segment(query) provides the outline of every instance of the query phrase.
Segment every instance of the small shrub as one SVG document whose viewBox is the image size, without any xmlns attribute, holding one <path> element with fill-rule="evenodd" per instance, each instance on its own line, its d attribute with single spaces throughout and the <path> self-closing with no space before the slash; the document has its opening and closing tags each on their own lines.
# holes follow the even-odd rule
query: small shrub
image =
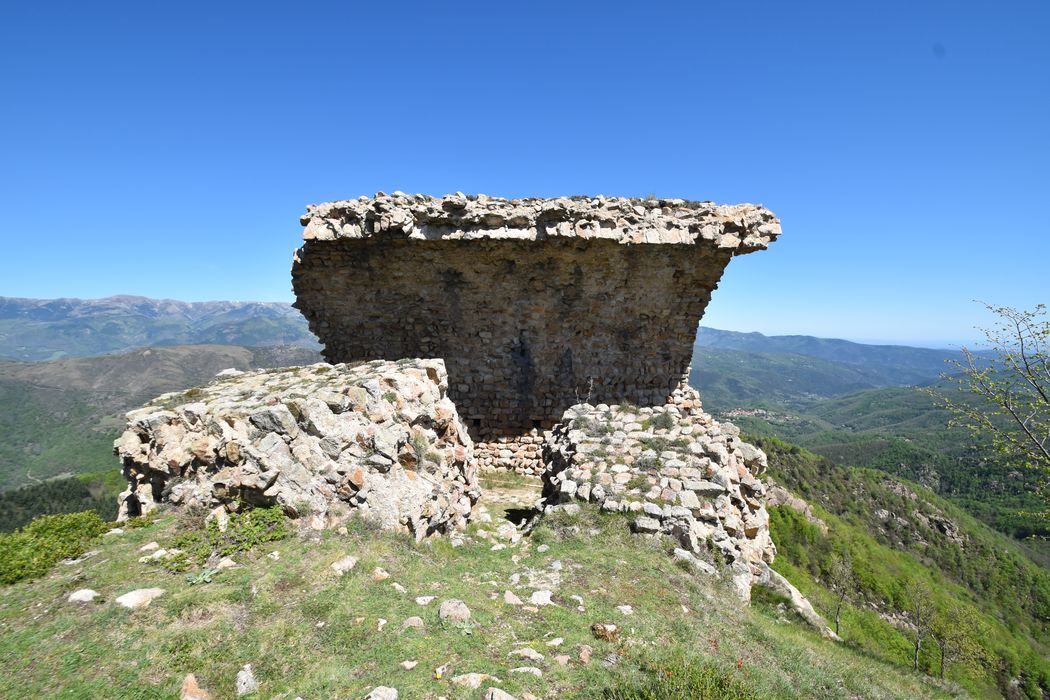
<svg viewBox="0 0 1050 700">
<path fill-rule="evenodd" d="M 661 466 L 660 458 L 654 457 L 646 457 L 644 456 L 637 459 L 634 465 L 636 469 L 652 472 L 658 472 Z"/>
<path fill-rule="evenodd" d="M 722 668 L 709 660 L 674 658 L 660 662 L 648 662 L 641 664 L 639 676 L 617 679 L 612 686 L 605 689 L 601 696 L 608 700 L 664 700 L 688 698 L 692 700 L 757 700 L 760 696 L 745 679 L 737 676 L 733 671 Z"/>
<path fill-rule="evenodd" d="M 648 477 L 640 474 L 636 474 L 627 482 L 626 487 L 629 490 L 636 489 L 647 490 L 650 485 Z"/>
<path fill-rule="evenodd" d="M 654 416 L 653 417 L 650 422 L 651 426 L 655 429 L 659 429 L 668 430 L 674 427 L 675 423 L 673 416 L 668 413 L 661 413 Z"/>
<path fill-rule="evenodd" d="M 0 534 L 0 583 L 10 584 L 21 580 L 38 578 L 46 574 L 57 561 L 78 556 L 84 553 L 91 542 L 107 530 L 108 526 L 95 511 L 87 511 L 78 513 L 44 516 L 39 517 L 23 528 L 9 534 Z"/>
<path fill-rule="evenodd" d="M 653 437 L 649 438 L 642 438 L 638 440 L 644 449 L 651 449 L 658 453 L 668 450 L 674 444 L 664 438 Z"/>
<path fill-rule="evenodd" d="M 410 443 L 414 451 L 417 465 L 421 465 L 425 459 L 430 446 L 429 442 L 424 434 L 420 432 L 414 432 L 410 439 Z"/>
<path fill-rule="evenodd" d="M 170 548 L 181 550 L 179 554 L 169 558 L 164 563 L 165 568 L 173 572 L 184 572 L 195 566 L 201 566 L 212 556 L 225 557 L 235 553 L 247 551 L 262 543 L 284 539 L 290 534 L 284 514 L 278 505 L 265 508 L 257 508 L 230 514 L 225 532 L 221 531 L 216 520 L 208 521 L 203 528 L 189 531 L 175 538 Z"/>
</svg>

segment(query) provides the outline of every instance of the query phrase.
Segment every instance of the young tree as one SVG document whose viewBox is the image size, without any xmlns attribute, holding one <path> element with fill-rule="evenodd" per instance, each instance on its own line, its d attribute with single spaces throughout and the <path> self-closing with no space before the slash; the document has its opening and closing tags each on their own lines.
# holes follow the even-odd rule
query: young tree
<svg viewBox="0 0 1050 700">
<path fill-rule="evenodd" d="M 968 428 L 977 440 L 987 440 L 995 450 L 1026 471 L 1038 475 L 1041 492 L 1046 499 L 1045 483 L 1050 471 L 1050 321 L 1046 317 L 1046 305 L 1039 304 L 1032 312 L 1005 307 L 987 306 L 1000 319 L 992 328 L 983 329 L 992 353 L 977 355 L 964 347 L 964 361 L 954 363 L 961 373 L 943 377 L 957 384 L 959 388 L 978 400 L 955 399 L 942 394 L 937 397 L 954 414 L 953 423 Z"/>
<path fill-rule="evenodd" d="M 913 629 L 914 634 L 913 643 L 913 670 L 919 670 L 919 666 L 922 644 L 930 631 L 934 611 L 931 592 L 926 583 L 920 581 L 912 580 L 906 584 L 908 600 L 907 618 Z"/>
<path fill-rule="evenodd" d="M 846 601 L 857 592 L 857 580 L 848 553 L 841 556 L 836 554 L 831 557 L 828 575 L 828 583 L 830 588 L 835 595 L 835 611 L 834 615 L 835 633 L 841 636 L 840 628 L 841 622 L 841 611 Z"/>
<path fill-rule="evenodd" d="M 979 665 L 983 659 L 983 650 L 978 641 L 986 633 L 982 624 L 971 611 L 957 601 L 951 601 L 944 607 L 936 611 L 932 617 L 930 628 L 930 636 L 937 645 L 940 656 L 940 678 L 944 678 L 949 662 L 969 668 L 973 668 Z"/>
</svg>

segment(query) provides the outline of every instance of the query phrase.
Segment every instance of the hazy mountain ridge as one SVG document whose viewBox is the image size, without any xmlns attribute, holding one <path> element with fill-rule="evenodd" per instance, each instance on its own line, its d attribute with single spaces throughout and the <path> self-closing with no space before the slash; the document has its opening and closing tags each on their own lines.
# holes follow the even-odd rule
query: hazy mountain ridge
<svg viewBox="0 0 1050 700">
<path fill-rule="evenodd" d="M 758 353 L 787 354 L 822 359 L 851 367 L 873 387 L 900 385 L 924 384 L 935 380 L 944 372 L 952 368 L 946 361 L 964 359 L 960 350 L 936 349 L 896 345 L 872 345 L 843 340 L 800 335 L 768 336 L 758 333 L 744 333 L 700 327 L 696 342 L 697 347 Z"/>
<path fill-rule="evenodd" d="M 0 297 L 0 358 L 35 361 L 123 352 L 140 347 L 191 344 L 220 344 L 250 346 L 289 345 L 319 348 L 317 340 L 309 331 L 306 321 L 290 304 L 273 302 L 233 302 L 229 301 L 187 302 L 132 296 L 116 296 L 95 300 L 65 299 L 48 300 Z"/>
</svg>

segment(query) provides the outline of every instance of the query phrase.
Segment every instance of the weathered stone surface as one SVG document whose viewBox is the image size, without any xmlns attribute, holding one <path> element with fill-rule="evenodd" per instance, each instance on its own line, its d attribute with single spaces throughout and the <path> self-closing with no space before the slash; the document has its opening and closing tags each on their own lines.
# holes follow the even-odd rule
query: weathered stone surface
<svg viewBox="0 0 1050 700">
<path fill-rule="evenodd" d="M 464 602 L 460 600 L 453 599 L 442 602 L 439 608 L 439 618 L 444 621 L 459 622 L 465 622 L 469 620 L 471 616 L 471 612 Z"/>
<path fill-rule="evenodd" d="M 780 574 L 766 565 L 761 575 L 756 581 L 756 585 L 760 585 L 788 598 L 793 609 L 809 624 L 817 630 L 826 638 L 842 641 L 838 635 L 830 628 L 826 622 L 813 608 L 809 601 L 789 582 Z"/>
<path fill-rule="evenodd" d="M 552 431 L 544 447 L 543 497 L 546 508 L 572 500 L 591 501 L 604 510 L 639 513 L 633 520 L 633 529 L 640 534 L 666 534 L 678 541 L 683 554 L 713 554 L 729 565 L 731 577 L 743 599 L 749 599 L 751 582 L 762 576 L 775 554 L 764 503 L 765 487 L 757 477 L 765 465 L 765 456 L 758 449 L 741 441 L 734 425 L 718 423 L 701 410 L 698 394 L 691 388 L 681 387 L 672 394 L 672 403 L 656 407 L 581 404 L 570 408 Z M 692 556 L 690 561 L 697 571 L 713 571 L 711 566 Z"/>
<path fill-rule="evenodd" d="M 157 598 L 165 594 L 165 590 L 160 588 L 149 588 L 145 589 L 137 589 L 116 598 L 115 602 L 123 607 L 130 609 L 138 609 L 147 607 Z"/>
<path fill-rule="evenodd" d="M 75 591 L 68 596 L 67 601 L 71 603 L 90 603 L 101 594 L 91 589 L 80 589 Z"/>
<path fill-rule="evenodd" d="M 589 197 L 508 200 L 456 194 L 441 199 L 397 193 L 312 206 L 303 218 L 305 244 L 296 254 L 292 273 L 297 302 L 332 362 L 401 357 L 441 357 L 447 362 L 450 379 L 449 393 L 467 421 L 482 467 L 507 467 L 538 474 L 543 436 L 568 407 L 581 402 L 662 405 L 687 373 L 697 324 L 731 257 L 764 248 L 780 234 L 779 222 L 769 210 L 750 204 L 726 206 L 684 200 Z"/>
<path fill-rule="evenodd" d="M 114 444 L 130 486 L 120 497 L 120 519 L 150 511 L 160 502 L 207 508 L 222 525 L 223 508 L 233 508 L 240 501 L 255 505 L 279 504 L 290 516 L 307 516 L 313 527 L 336 527 L 355 511 L 389 529 L 407 529 L 419 537 L 464 526 L 480 493 L 472 460 L 472 442 L 447 394 L 447 377 L 440 359 L 364 363 L 356 366 L 319 364 L 301 368 L 228 374 L 199 389 L 163 396 L 128 414 L 128 429 Z"/>
</svg>

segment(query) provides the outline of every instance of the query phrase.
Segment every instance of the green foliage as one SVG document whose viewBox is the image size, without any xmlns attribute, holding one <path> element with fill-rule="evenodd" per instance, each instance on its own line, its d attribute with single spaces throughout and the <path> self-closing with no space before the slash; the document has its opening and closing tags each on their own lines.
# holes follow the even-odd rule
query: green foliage
<svg viewBox="0 0 1050 700">
<path fill-rule="evenodd" d="M 179 550 L 179 554 L 164 560 L 165 568 L 173 572 L 183 572 L 195 566 L 202 566 L 211 556 L 224 557 L 249 550 L 260 544 L 286 538 L 290 533 L 286 518 L 278 505 L 265 508 L 254 508 L 230 514 L 225 531 L 220 530 L 218 520 L 209 520 L 202 528 L 191 529 L 176 537 L 169 548 Z"/>
<path fill-rule="evenodd" d="M 1050 320 L 1045 319 L 1046 305 L 1038 305 L 1034 311 L 1021 311 L 1006 307 L 987 306 L 999 319 L 997 325 L 984 331 L 993 351 L 992 356 L 980 359 L 964 348 L 965 360 L 953 363 L 960 374 L 949 377 L 961 391 L 978 401 L 957 399 L 942 393 L 938 396 L 952 413 L 955 423 L 967 429 L 975 441 L 987 443 L 1010 464 L 1034 474 L 1042 490 L 1050 473 Z M 1045 519 L 1050 518 L 1050 492 L 1043 492 L 1044 505 L 1039 515 Z"/>
<path fill-rule="evenodd" d="M 89 544 L 107 530 L 107 524 L 93 511 L 77 513 L 43 516 L 36 518 L 28 525 L 12 533 L 0 534 L 0 583 L 9 584 L 22 580 L 38 578 L 46 574 L 55 563 L 63 559 L 76 557 L 83 554 Z"/>
<path fill-rule="evenodd" d="M 197 574 L 190 573 L 186 574 L 186 580 L 189 585 L 195 585 L 211 583 L 214 576 L 218 573 L 218 569 L 209 567 L 204 569 Z"/>
<path fill-rule="evenodd" d="M 773 566 L 800 587 L 816 607 L 833 619 L 838 602 L 835 580 L 842 580 L 842 561 L 851 562 L 849 584 L 855 591 L 842 608 L 842 634 L 848 644 L 871 655 L 905 667 L 912 664 L 913 635 L 897 629 L 875 611 L 900 614 L 912 609 L 916 591 L 928 587 L 934 613 L 920 659 L 920 670 L 935 675 L 940 673 L 939 639 L 947 645 L 945 657 L 948 675 L 979 688 L 996 683 L 1002 693 L 1019 672 L 1004 675 L 997 670 L 1017 659 L 1024 686 L 1031 690 L 1039 687 L 1041 676 L 1050 669 L 1045 657 L 1050 606 L 1050 573 L 1032 563 L 1009 541 L 917 485 L 894 482 L 877 472 L 840 466 L 797 447 L 769 439 L 754 440 L 770 457 L 770 476 L 808 501 L 828 527 L 827 535 L 797 511 L 784 507 L 770 508 L 770 531 L 779 551 Z M 963 535 L 960 542 L 925 524 L 922 519 L 936 515 L 949 518 Z M 946 620 L 957 621 L 948 632 Z"/>
<path fill-rule="evenodd" d="M 7 491 L 0 491 L 0 532 L 9 532 L 25 525 L 37 516 L 79 512 L 91 510 L 97 513 L 105 520 L 112 520 L 116 515 L 118 494 L 127 485 L 117 468 L 112 468 L 105 471 L 52 480 Z"/>
<path fill-rule="evenodd" d="M 652 428 L 657 429 L 668 430 L 674 427 L 675 421 L 673 417 L 668 413 L 660 413 L 648 419 Z"/>
<path fill-rule="evenodd" d="M 617 679 L 614 686 L 603 689 L 600 697 L 610 700 L 667 700 L 688 698 L 692 700 L 757 700 L 762 696 L 739 674 L 723 668 L 710 660 L 687 657 L 680 655 L 663 661 L 649 661 L 641 663 L 639 672 L 632 677 Z"/>
</svg>

